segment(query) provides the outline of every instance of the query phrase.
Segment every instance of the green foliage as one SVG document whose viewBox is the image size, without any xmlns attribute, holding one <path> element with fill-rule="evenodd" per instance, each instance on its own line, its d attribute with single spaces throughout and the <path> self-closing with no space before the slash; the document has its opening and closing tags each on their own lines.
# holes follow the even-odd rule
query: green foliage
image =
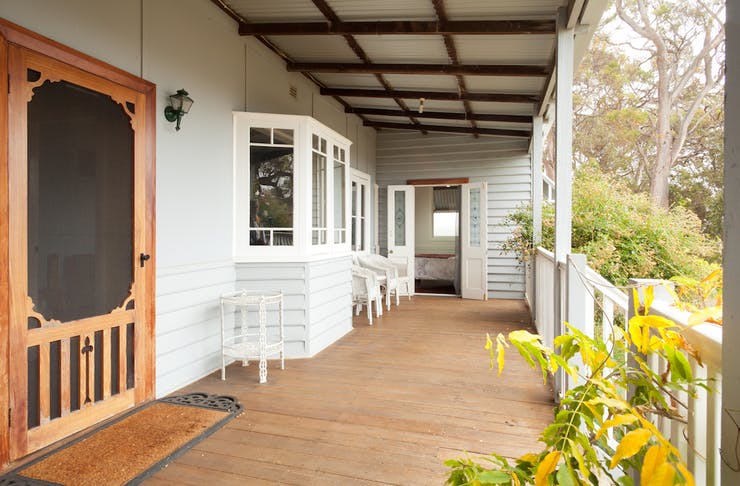
<svg viewBox="0 0 740 486">
<path fill-rule="evenodd" d="M 632 277 L 669 279 L 679 274 L 697 279 L 713 270 L 720 255 L 719 243 L 703 234 L 700 221 L 693 213 L 681 207 L 665 210 L 654 205 L 646 195 L 633 193 L 625 184 L 604 174 L 594 164 L 587 164 L 577 169 L 573 187 L 573 206 L 572 239 L 573 252 L 586 254 L 591 267 L 613 283 L 623 285 Z M 523 261 L 532 250 L 532 230 L 531 207 L 522 207 L 510 214 L 503 224 L 514 228 L 511 236 L 502 246 L 503 251 L 515 252 Z M 551 250 L 554 243 L 554 210 L 549 204 L 543 208 L 543 231 L 542 246 Z"/>
<path fill-rule="evenodd" d="M 570 332 L 555 339 L 555 351 L 544 346 L 538 336 L 522 330 L 510 332 L 507 339 L 499 333 L 494 343 L 488 336 L 486 347 L 490 351 L 492 364 L 498 361 L 500 373 L 503 367 L 505 350 L 511 343 L 531 366 L 541 368 L 544 377 L 562 368 L 575 385 L 564 394 L 552 423 L 542 433 L 540 440 L 544 445 L 543 450 L 511 460 L 493 454 L 484 465 L 469 459 L 446 461 L 451 471 L 446 483 L 454 486 L 503 485 L 633 485 L 630 474 L 639 476 L 643 485 L 695 484 L 678 451 L 648 419 L 652 416 L 662 416 L 669 420 L 682 419 L 678 406 L 670 397 L 686 393 L 694 397 L 697 386 L 706 388 L 706 383 L 693 377 L 690 360 L 699 360 L 696 352 L 680 333 L 673 322 L 661 317 L 648 315 L 653 298 L 653 288 L 645 289 L 644 312 L 630 319 L 627 333 L 616 327 L 609 342 L 591 338 L 566 323 Z M 657 360 L 662 364 L 654 369 L 668 369 L 661 375 L 648 366 L 648 360 Z M 634 361 L 617 363 L 613 356 L 629 353 Z M 634 390 L 628 399 L 626 391 Z"/>
</svg>

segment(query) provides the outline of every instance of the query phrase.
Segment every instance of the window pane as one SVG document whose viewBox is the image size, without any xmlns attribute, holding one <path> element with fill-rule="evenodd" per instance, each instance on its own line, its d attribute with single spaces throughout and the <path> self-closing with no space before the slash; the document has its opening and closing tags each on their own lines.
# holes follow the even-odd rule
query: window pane
<svg viewBox="0 0 740 486">
<path fill-rule="evenodd" d="M 293 145 L 293 129 L 273 129 L 273 139 L 274 137 L 273 143 L 276 145 Z"/>
<path fill-rule="evenodd" d="M 470 190 L 470 245 L 473 247 L 479 247 L 481 243 L 480 239 L 481 225 L 480 217 L 481 213 L 481 198 L 480 189 L 475 188 Z"/>
<path fill-rule="evenodd" d="M 395 220 L 394 224 L 395 228 L 395 245 L 400 246 L 405 246 L 406 242 L 405 227 L 406 223 L 405 212 L 405 191 L 397 191 L 394 193 L 395 209 Z"/>
<path fill-rule="evenodd" d="M 345 207 L 346 183 L 346 166 L 340 162 L 334 161 L 334 182 L 334 229 L 342 229 L 346 228 L 346 211 Z"/>
<path fill-rule="evenodd" d="M 314 230 L 326 228 L 326 204 L 327 200 L 326 181 L 327 177 L 326 170 L 327 161 L 325 156 L 313 151 L 312 156 L 312 225 Z M 313 231 L 313 244 L 321 244 L 326 243 L 326 231 Z"/>
<path fill-rule="evenodd" d="M 458 212 L 435 212 L 433 215 L 433 237 L 455 237 L 458 233 Z"/>
<path fill-rule="evenodd" d="M 294 156 L 292 148 L 280 147 L 250 146 L 250 228 L 281 228 L 290 230 L 293 226 L 293 170 Z M 261 231 L 251 231 L 250 236 L 250 245 L 270 245 L 271 238 L 269 232 Z"/>
<path fill-rule="evenodd" d="M 47 82 L 34 89 L 34 96 L 28 104 L 28 132 L 27 203 L 28 253 L 27 263 L 28 281 L 28 294 L 33 300 L 36 310 L 47 318 L 64 322 L 108 313 L 123 303 L 133 280 L 133 206 L 134 136 L 129 117 L 120 105 L 107 96 L 66 82 Z"/>
<path fill-rule="evenodd" d="M 353 181 L 351 184 L 351 191 L 352 191 L 351 195 L 352 203 L 351 201 L 352 209 L 352 216 L 355 217 L 358 215 L 357 209 L 357 183 Z"/>
<path fill-rule="evenodd" d="M 258 128 L 254 127 L 250 129 L 250 143 L 262 143 L 271 144 L 271 128 Z"/>
</svg>

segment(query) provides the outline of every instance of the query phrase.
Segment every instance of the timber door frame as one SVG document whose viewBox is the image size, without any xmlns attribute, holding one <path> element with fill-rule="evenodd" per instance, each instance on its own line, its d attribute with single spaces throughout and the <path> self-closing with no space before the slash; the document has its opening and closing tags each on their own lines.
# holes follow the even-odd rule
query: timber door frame
<svg viewBox="0 0 740 486">
<path fill-rule="evenodd" d="M 136 345 L 142 345 L 143 373 L 136 378 L 141 380 L 141 388 L 136 397 L 136 404 L 155 398 L 155 261 L 155 137 L 156 115 L 156 86 L 150 82 L 0 18 L 0 148 L 0 204 L 0 415 L 6 413 L 10 416 L 10 393 L 9 389 L 10 361 L 10 324 L 9 219 L 11 190 L 8 173 L 9 155 L 9 97 L 8 93 L 9 43 L 25 48 L 141 93 L 146 100 L 145 125 L 145 186 L 144 204 L 145 250 L 151 257 L 143 280 L 145 300 L 144 322 L 138 335 L 143 340 Z M 8 419 L 0 418 L 0 470 L 9 463 L 11 432 Z"/>
</svg>

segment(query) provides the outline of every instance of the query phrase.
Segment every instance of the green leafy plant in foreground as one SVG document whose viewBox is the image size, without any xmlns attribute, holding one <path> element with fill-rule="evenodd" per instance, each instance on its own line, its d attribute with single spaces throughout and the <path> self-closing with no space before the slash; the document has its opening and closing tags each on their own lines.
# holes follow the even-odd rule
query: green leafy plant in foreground
<svg viewBox="0 0 740 486">
<path fill-rule="evenodd" d="M 614 484 L 628 486 L 633 484 L 630 474 L 638 475 L 643 485 L 694 484 L 694 480 L 678 451 L 649 419 L 651 415 L 684 422 L 685 407 L 677 398 L 683 391 L 694 397 L 698 386 L 707 389 L 706 382 L 693 378 L 690 359 L 702 364 L 697 353 L 682 335 L 679 327 L 673 321 L 647 313 L 653 300 L 653 288 L 646 288 L 644 310 L 637 309 L 628 324 L 626 332 L 616 327 L 610 342 L 591 338 L 566 323 L 569 333 L 555 338 L 555 351 L 543 345 L 540 336 L 521 330 L 487 339 L 486 348 L 490 351 L 491 367 L 498 366 L 499 376 L 504 368 L 506 350 L 513 345 L 531 366 L 541 368 L 543 380 L 561 368 L 577 385 L 565 393 L 556 411 L 553 423 L 544 430 L 539 440 L 545 445 L 541 451 L 512 460 L 496 455 L 485 458 L 483 463 L 468 459 L 445 461 L 450 470 L 448 485 L 585 485 Z M 667 371 L 660 375 L 647 365 L 649 357 L 656 357 Z M 619 355 L 631 355 L 631 361 L 618 363 L 613 357 Z M 639 302 L 635 290 L 635 303 Z"/>
</svg>

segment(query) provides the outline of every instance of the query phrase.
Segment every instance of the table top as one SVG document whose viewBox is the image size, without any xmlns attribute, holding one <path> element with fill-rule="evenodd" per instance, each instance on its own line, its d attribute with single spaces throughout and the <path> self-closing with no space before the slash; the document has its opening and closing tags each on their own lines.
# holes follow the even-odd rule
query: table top
<svg viewBox="0 0 740 486">
<path fill-rule="evenodd" d="M 222 304 L 245 305 L 273 304 L 282 302 L 283 295 L 281 291 L 256 291 L 242 290 L 221 295 L 220 299 Z"/>
</svg>

